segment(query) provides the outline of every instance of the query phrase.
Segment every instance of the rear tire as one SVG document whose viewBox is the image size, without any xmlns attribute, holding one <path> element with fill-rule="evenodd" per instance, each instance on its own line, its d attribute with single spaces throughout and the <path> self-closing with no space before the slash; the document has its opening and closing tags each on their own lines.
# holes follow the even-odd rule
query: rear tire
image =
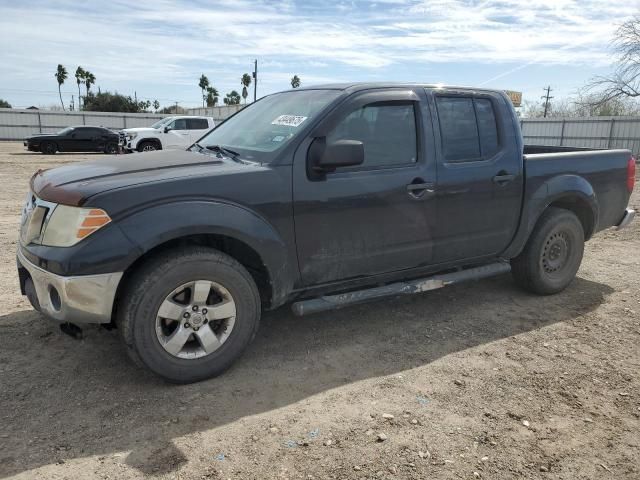
<svg viewBox="0 0 640 480">
<path fill-rule="evenodd" d="M 43 154 L 45 154 L 52 155 L 56 153 L 57 149 L 57 147 L 55 143 L 51 142 L 45 142 L 41 144 L 40 149 Z"/>
<path fill-rule="evenodd" d="M 143 152 L 159 150 L 161 149 L 157 143 L 152 141 L 143 141 L 138 145 L 137 149 L 139 152 Z"/>
<path fill-rule="evenodd" d="M 136 271 L 126 284 L 124 297 L 119 305 L 117 322 L 131 359 L 172 383 L 192 383 L 219 375 L 232 365 L 255 336 L 259 324 L 261 303 L 258 290 L 252 277 L 242 265 L 230 256 L 216 250 L 200 247 L 193 247 L 177 252 L 168 252 L 151 259 Z M 211 287 L 203 297 L 197 285 L 207 285 Z M 198 297 L 206 299 L 198 304 Z M 229 312 L 229 303 L 234 304 Z"/>
<path fill-rule="evenodd" d="M 519 256 L 511 260 L 512 274 L 517 284 L 524 289 L 540 295 L 548 295 L 560 292 L 572 282 L 580 266 L 584 250 L 584 231 L 581 223 L 575 214 L 565 209 L 551 207 L 545 211 L 538 221 L 524 249 Z"/>
</svg>

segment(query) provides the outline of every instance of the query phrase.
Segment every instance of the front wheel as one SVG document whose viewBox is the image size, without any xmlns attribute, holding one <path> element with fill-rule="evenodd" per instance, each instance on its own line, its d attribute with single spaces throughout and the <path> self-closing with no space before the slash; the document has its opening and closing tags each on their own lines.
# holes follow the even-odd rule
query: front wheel
<svg viewBox="0 0 640 480">
<path fill-rule="evenodd" d="M 151 141 L 145 141 L 141 142 L 137 149 L 140 152 L 145 152 L 154 151 L 159 149 L 158 146 L 155 142 Z"/>
<path fill-rule="evenodd" d="M 104 153 L 109 154 L 114 154 L 118 153 L 118 144 L 116 143 L 108 143 L 105 148 Z"/>
<path fill-rule="evenodd" d="M 56 153 L 57 149 L 57 146 L 52 142 L 43 142 L 41 146 L 41 152 L 44 154 L 52 155 Z"/>
<path fill-rule="evenodd" d="M 545 211 L 536 225 L 522 253 L 517 257 L 511 260 L 512 274 L 517 284 L 523 288 L 534 293 L 545 295 L 557 293 L 566 288 L 574 278 L 580 266 L 584 250 L 584 231 L 581 223 L 575 214 L 565 209 L 553 207 Z"/>
<path fill-rule="evenodd" d="M 222 252 L 205 248 L 191 248 L 186 250 L 160 255 L 141 267 L 128 282 L 118 317 L 118 324 L 129 352 L 133 359 L 170 382 L 179 383 L 191 383 L 219 375 L 232 365 L 254 337 L 259 324 L 260 312 L 260 297 L 252 277 L 240 263 Z"/>
</svg>

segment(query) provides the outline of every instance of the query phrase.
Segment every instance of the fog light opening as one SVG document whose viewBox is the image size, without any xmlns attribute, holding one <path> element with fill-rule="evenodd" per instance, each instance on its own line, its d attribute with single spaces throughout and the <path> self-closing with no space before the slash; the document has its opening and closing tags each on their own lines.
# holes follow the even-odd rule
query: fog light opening
<svg viewBox="0 0 640 480">
<path fill-rule="evenodd" d="M 50 301 L 52 308 L 56 311 L 60 311 L 61 307 L 61 301 L 58 290 L 53 286 L 51 284 L 49 287 L 49 293 Z"/>
</svg>

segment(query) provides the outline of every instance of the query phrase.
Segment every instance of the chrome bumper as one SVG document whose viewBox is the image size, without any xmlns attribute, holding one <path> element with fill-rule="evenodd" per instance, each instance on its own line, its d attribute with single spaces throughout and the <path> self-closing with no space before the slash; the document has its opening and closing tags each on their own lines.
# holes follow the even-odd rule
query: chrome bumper
<svg viewBox="0 0 640 480">
<path fill-rule="evenodd" d="M 616 230 L 619 230 L 628 226 L 634 218 L 635 216 L 635 211 L 632 209 L 627 208 L 622 218 L 622 219 L 618 225 L 616 225 Z"/>
<path fill-rule="evenodd" d="M 17 254 L 19 265 L 27 270 L 32 280 L 39 305 L 42 312 L 56 321 L 78 323 L 111 323 L 111 315 L 117 287 L 123 274 L 122 272 L 94 275 L 72 276 L 66 277 L 57 275 L 42 269 L 27 260 L 19 249 Z"/>
</svg>

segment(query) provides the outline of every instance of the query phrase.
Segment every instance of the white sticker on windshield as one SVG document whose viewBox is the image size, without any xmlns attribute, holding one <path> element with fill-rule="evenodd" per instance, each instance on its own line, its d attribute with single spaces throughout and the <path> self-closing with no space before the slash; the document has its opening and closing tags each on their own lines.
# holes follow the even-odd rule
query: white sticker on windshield
<svg viewBox="0 0 640 480">
<path fill-rule="evenodd" d="M 297 127 L 303 123 L 308 117 L 304 116 L 288 115 L 281 115 L 273 120 L 270 124 L 276 125 L 280 125 L 293 127 Z"/>
</svg>

